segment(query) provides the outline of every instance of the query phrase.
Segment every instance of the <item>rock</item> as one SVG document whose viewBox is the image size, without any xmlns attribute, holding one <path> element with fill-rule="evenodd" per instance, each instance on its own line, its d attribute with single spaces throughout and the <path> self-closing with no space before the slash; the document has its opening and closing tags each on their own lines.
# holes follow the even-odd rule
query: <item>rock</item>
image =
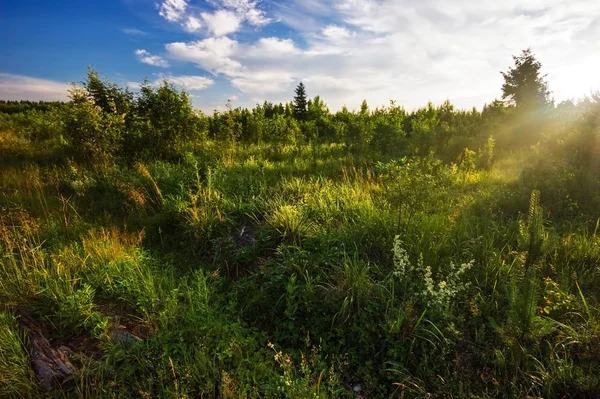
<svg viewBox="0 0 600 399">
<path fill-rule="evenodd" d="M 133 346 L 137 342 L 143 341 L 141 338 L 127 331 L 126 327 L 122 325 L 118 324 L 113 324 L 111 328 L 111 340 L 114 342 L 120 342 L 124 343 L 127 347 Z"/>
</svg>

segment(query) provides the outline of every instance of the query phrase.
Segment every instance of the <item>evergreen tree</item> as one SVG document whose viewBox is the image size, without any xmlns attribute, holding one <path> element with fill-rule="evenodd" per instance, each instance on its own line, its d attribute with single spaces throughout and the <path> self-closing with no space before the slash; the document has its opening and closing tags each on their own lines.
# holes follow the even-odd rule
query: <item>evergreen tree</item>
<svg viewBox="0 0 600 399">
<path fill-rule="evenodd" d="M 295 90 L 296 97 L 294 97 L 293 106 L 294 116 L 297 120 L 302 121 L 306 120 L 307 112 L 307 97 L 305 87 L 301 81 Z"/>
<path fill-rule="evenodd" d="M 546 75 L 540 75 L 541 64 L 535 57 L 530 49 L 526 49 L 518 56 L 512 56 L 515 63 L 514 68 L 510 68 L 508 72 L 501 72 L 504 78 L 505 82 L 502 87 L 503 93 L 503 99 L 509 99 L 508 102 L 514 105 L 517 109 L 526 110 L 532 110 L 551 103 L 547 82 L 545 80 Z"/>
</svg>

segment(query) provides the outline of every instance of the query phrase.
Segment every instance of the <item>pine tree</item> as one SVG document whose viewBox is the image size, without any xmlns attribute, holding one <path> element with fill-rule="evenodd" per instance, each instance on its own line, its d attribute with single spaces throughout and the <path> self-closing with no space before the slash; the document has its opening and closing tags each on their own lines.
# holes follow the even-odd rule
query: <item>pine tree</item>
<svg viewBox="0 0 600 399">
<path fill-rule="evenodd" d="M 302 121 L 306 120 L 307 112 L 307 98 L 306 94 L 305 87 L 301 81 L 295 90 L 296 97 L 294 97 L 293 106 L 294 116 L 297 120 Z"/>
<path fill-rule="evenodd" d="M 517 109 L 526 110 L 532 110 L 551 103 L 547 82 L 545 80 L 546 75 L 540 75 L 541 64 L 535 57 L 529 48 L 522 51 L 521 55 L 512 57 L 515 63 L 514 68 L 509 68 L 509 72 L 501 72 L 504 78 L 505 82 L 502 87 L 503 93 L 502 99 L 509 99 L 508 102 L 516 106 Z"/>
</svg>

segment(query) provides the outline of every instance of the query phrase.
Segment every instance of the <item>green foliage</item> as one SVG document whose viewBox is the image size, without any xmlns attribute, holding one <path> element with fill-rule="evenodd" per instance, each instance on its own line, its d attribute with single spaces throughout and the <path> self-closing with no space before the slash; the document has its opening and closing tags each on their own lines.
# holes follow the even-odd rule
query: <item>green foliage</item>
<svg viewBox="0 0 600 399">
<path fill-rule="evenodd" d="M 439 314 L 448 316 L 457 295 L 463 293 L 468 287 L 470 282 L 466 281 L 465 273 L 474 266 L 474 260 L 456 267 L 452 261 L 447 268 L 439 267 L 434 276 L 431 266 L 425 266 L 422 253 L 416 264 L 412 264 L 399 236 L 395 236 L 393 249 L 394 263 L 393 277 L 402 289 L 406 300 L 421 300 L 424 306 Z"/>
<path fill-rule="evenodd" d="M 82 82 L 82 88 L 85 93 L 84 95 L 95 105 L 100 107 L 104 113 L 114 113 L 122 115 L 127 114 L 131 105 L 132 95 L 126 88 L 124 89 L 107 79 L 102 80 L 98 72 L 89 67 L 86 81 Z M 77 101 L 77 99 L 71 99 Z"/>
<path fill-rule="evenodd" d="M 520 232 L 519 243 L 522 249 L 527 251 L 527 255 L 525 264 L 526 270 L 541 258 L 545 250 L 546 244 L 546 236 L 543 224 L 543 210 L 540 204 L 540 191 L 534 190 L 531 194 L 527 219 L 520 221 Z"/>
<path fill-rule="evenodd" d="M 191 205 L 186 209 L 184 214 L 186 229 L 191 238 L 193 243 L 198 246 L 206 245 L 207 241 L 222 229 L 226 220 L 222 207 L 223 202 L 220 193 L 213 189 L 209 187 L 200 187 L 197 193 L 193 194 L 191 198 Z"/>
<path fill-rule="evenodd" d="M 25 137 L 35 142 L 42 142 L 50 140 L 58 141 L 65 133 L 64 121 L 65 117 L 64 115 L 66 108 L 65 106 L 53 106 L 45 111 L 31 110 L 22 114 L 13 114 L 6 120 L 11 122 L 10 128 L 18 131 Z"/>
<path fill-rule="evenodd" d="M 276 201 L 267 215 L 267 224 L 276 231 L 279 236 L 284 240 L 288 240 L 295 244 L 299 244 L 303 238 L 310 232 L 310 221 L 303 215 L 302 210 L 295 206 L 289 205 L 278 205 Z"/>
<path fill-rule="evenodd" d="M 146 81 L 142 85 L 134 105 L 135 109 L 133 129 L 128 137 L 129 141 L 125 145 L 129 152 L 142 151 L 147 157 L 174 158 L 181 156 L 192 140 L 201 138 L 199 131 L 201 119 L 193 110 L 189 96 L 183 91 L 177 90 L 173 85 L 164 80 L 157 88 Z"/>
<path fill-rule="evenodd" d="M 551 321 L 540 316 L 538 310 L 538 305 L 541 299 L 540 284 L 541 282 L 536 272 L 532 270 L 527 272 L 522 281 L 518 282 L 513 281 L 509 287 L 508 300 L 509 304 L 508 319 L 507 326 L 514 339 L 521 340 L 529 340 L 533 342 L 538 342 L 546 335 L 552 333 L 554 325 Z"/>
<path fill-rule="evenodd" d="M 493 136 L 490 136 L 487 140 L 483 146 L 479 151 L 478 161 L 477 163 L 480 168 L 487 170 L 491 170 L 494 163 L 495 148 L 496 142 Z"/>
<path fill-rule="evenodd" d="M 40 393 L 36 384 L 34 373 L 30 367 L 30 363 L 28 355 L 26 351 L 26 341 L 23 334 L 20 330 L 16 319 L 12 314 L 5 312 L 0 312 L 0 396 L 5 397 L 33 398 L 38 396 Z"/>
<path fill-rule="evenodd" d="M 86 98 L 86 93 L 79 89 L 73 89 L 71 93 L 72 101 L 69 105 L 66 114 L 65 129 L 73 148 L 77 155 L 92 162 L 107 163 L 118 153 L 123 137 L 125 125 L 124 115 L 113 112 L 106 112 L 98 105 Z"/>
<path fill-rule="evenodd" d="M 231 107 L 207 117 L 193 110 L 188 95 L 166 82 L 156 86 L 146 83 L 133 94 L 91 72 L 67 105 L 0 115 L 0 397 L 36 397 L 41 395 L 27 355 L 30 347 L 12 314 L 24 311 L 38 322 L 52 346 L 68 345 L 79 376 L 48 395 L 52 397 L 471 397 L 598 397 L 600 270 L 598 140 L 599 98 L 547 107 L 534 124 L 508 104 L 496 100 L 480 111 L 456 109 L 449 101 L 408 112 L 394 103 L 372 110 L 365 101 L 357 111 L 330 112 L 318 96 L 306 102 L 306 114 L 297 119 L 293 104 L 262 103 L 251 110 Z M 140 337 L 115 340 L 115 329 Z"/>
<path fill-rule="evenodd" d="M 374 125 L 374 134 L 371 146 L 378 151 L 385 154 L 392 154 L 397 153 L 405 142 L 406 134 L 403 127 L 407 116 L 405 110 L 401 107 L 396 105 L 392 100 L 389 108 L 376 109 L 373 113 Z"/>
<path fill-rule="evenodd" d="M 472 171 L 475 169 L 477 156 L 476 152 L 467 148 L 466 147 L 460 157 L 459 167 L 463 170 L 469 172 L 467 171 Z"/>
<path fill-rule="evenodd" d="M 36 101 L 22 100 L 18 101 L 4 100 L 0 100 L 0 113 L 7 114 L 9 115 L 14 114 L 23 113 L 31 111 L 39 111 L 44 112 L 54 110 L 55 108 L 59 108 L 65 104 L 57 101 L 50 102 L 46 101 Z"/>
<path fill-rule="evenodd" d="M 54 325 L 61 331 L 73 331 L 88 330 L 97 336 L 105 334 L 108 327 L 108 318 L 95 310 L 94 300 L 95 290 L 88 284 L 84 284 L 78 288 L 76 282 L 67 280 L 63 278 L 57 278 L 55 279 L 50 279 L 45 283 L 44 290 L 41 296 L 38 311 L 44 313 L 53 313 Z M 47 309 L 50 305 L 53 309 Z"/>
</svg>

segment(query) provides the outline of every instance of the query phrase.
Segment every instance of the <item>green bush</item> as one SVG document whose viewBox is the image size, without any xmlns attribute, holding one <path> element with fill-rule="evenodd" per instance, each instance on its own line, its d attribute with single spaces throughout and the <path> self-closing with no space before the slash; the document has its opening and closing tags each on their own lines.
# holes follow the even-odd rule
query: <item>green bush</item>
<svg viewBox="0 0 600 399">
<path fill-rule="evenodd" d="M 125 115 L 120 115 L 116 113 L 105 113 L 102 108 L 86 98 L 85 93 L 76 88 L 72 93 L 72 101 L 69 105 L 66 114 L 65 129 L 73 149 L 78 156 L 91 162 L 108 163 L 120 152 L 125 126 Z"/>
<path fill-rule="evenodd" d="M 203 118 L 193 110 L 189 96 L 184 91 L 180 91 L 167 81 L 163 81 L 157 88 L 147 82 L 143 84 L 133 106 L 134 115 L 125 142 L 126 153 L 141 153 L 144 157 L 155 158 L 176 159 L 182 157 L 185 151 L 190 148 L 189 143 L 203 139 Z"/>
</svg>

